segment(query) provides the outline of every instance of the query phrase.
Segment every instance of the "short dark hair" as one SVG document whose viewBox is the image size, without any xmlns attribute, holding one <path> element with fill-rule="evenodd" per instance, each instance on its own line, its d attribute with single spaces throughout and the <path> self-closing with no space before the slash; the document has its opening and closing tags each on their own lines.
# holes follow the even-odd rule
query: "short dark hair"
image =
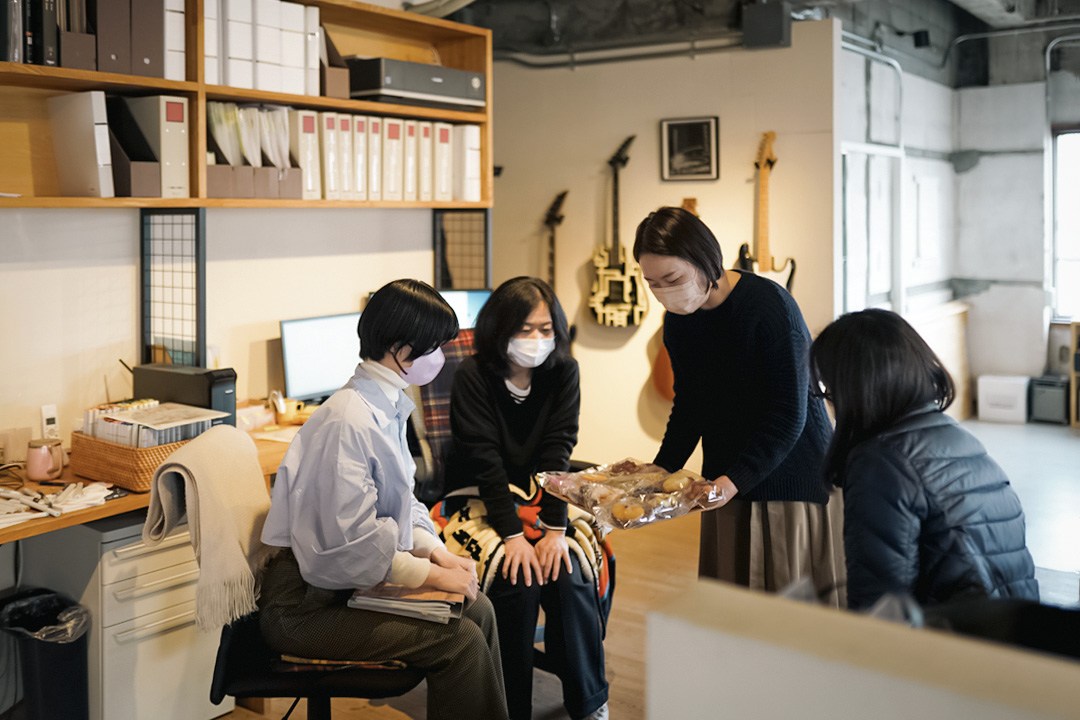
<svg viewBox="0 0 1080 720">
<path fill-rule="evenodd" d="M 555 348 L 551 355 L 539 368 L 547 369 L 568 358 L 570 341 L 567 320 L 561 305 L 551 287 L 544 281 L 534 277 L 520 276 L 504 282 L 493 292 L 478 314 L 475 326 L 475 344 L 478 361 L 499 377 L 509 376 L 510 360 L 506 351 L 510 341 L 519 331 L 533 310 L 542 303 L 547 305 L 551 315 L 555 341 Z"/>
<path fill-rule="evenodd" d="M 457 336 L 459 327 L 455 312 L 439 293 L 425 283 L 414 279 L 399 279 L 386 284 L 372 295 L 361 314 L 357 329 L 360 340 L 360 358 L 379 361 L 389 352 L 394 352 L 406 345 L 411 346 L 410 361 L 431 352 Z"/>
<path fill-rule="evenodd" d="M 906 414 L 935 402 L 942 411 L 951 404 L 955 396 L 955 385 L 938 357 L 911 325 L 894 312 L 878 309 L 867 309 L 842 316 L 825 328 L 811 346 L 809 354 L 812 384 L 821 395 L 832 402 L 836 417 L 836 429 L 825 459 L 825 478 L 836 485 L 842 485 L 848 457 L 855 446 L 885 430 Z"/>
<path fill-rule="evenodd" d="M 678 257 L 694 265 L 702 274 L 711 287 L 724 275 L 722 251 L 716 237 L 696 215 L 682 208 L 666 206 L 651 213 L 638 225 L 633 250 L 634 259 L 639 260 L 644 253 Z"/>
</svg>

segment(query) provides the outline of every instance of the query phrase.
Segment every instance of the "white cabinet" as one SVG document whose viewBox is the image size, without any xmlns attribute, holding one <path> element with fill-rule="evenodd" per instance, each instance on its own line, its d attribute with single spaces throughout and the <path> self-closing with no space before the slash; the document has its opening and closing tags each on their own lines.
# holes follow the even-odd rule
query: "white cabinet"
<svg viewBox="0 0 1080 720">
<path fill-rule="evenodd" d="M 154 547 L 147 547 L 140 541 L 145 509 L 41 535 L 24 541 L 24 585 L 45 587 L 66 594 L 90 610 L 92 617 L 88 646 L 90 720 L 208 720 L 233 710 L 232 697 L 217 706 L 210 704 L 209 693 L 220 633 L 197 633 L 194 621 L 194 598 L 198 569 L 185 527 Z"/>
</svg>

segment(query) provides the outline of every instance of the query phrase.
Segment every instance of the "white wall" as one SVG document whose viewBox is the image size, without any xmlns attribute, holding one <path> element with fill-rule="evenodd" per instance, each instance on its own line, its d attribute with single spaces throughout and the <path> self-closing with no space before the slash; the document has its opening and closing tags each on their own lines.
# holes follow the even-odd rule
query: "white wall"
<svg viewBox="0 0 1080 720">
<path fill-rule="evenodd" d="M 795 23 L 791 49 L 715 53 L 689 58 L 637 61 L 567 69 L 532 70 L 501 62 L 495 66 L 495 163 L 505 168 L 495 187 L 494 234 L 494 276 L 496 284 L 515 275 L 542 273 L 540 259 L 545 245 L 544 212 L 557 193 L 569 190 L 563 209 L 566 219 L 557 232 L 557 293 L 579 331 L 574 351 L 582 370 L 582 418 L 577 456 L 606 462 L 628 455 L 651 459 L 662 436 L 670 406 L 651 387 L 648 374 L 659 343 L 662 309 L 650 295 L 651 308 L 641 328 L 605 329 L 591 320 L 586 304 L 593 273 L 591 257 L 595 246 L 610 242 L 610 173 L 606 162 L 626 136 L 637 135 L 620 176 L 620 240 L 632 246 L 635 228 L 647 213 L 663 205 L 679 205 L 683 197 L 697 197 L 700 216 L 718 237 L 727 263 L 735 259 L 740 243 L 752 241 L 755 155 L 762 131 L 776 130 L 775 152 L 779 160 L 770 177 L 770 243 L 775 257 L 795 257 L 799 267 L 794 291 L 812 332 L 818 331 L 833 318 L 833 238 L 836 168 L 834 75 L 840 50 L 838 21 Z M 720 117 L 720 180 L 713 182 L 664 182 L 660 180 L 659 120 L 704 115 Z"/>
<path fill-rule="evenodd" d="M 138 364 L 138 212 L 130 210 L 0 210 L 0 334 L 5 342 L 0 358 L 0 428 L 28 426 L 40 437 L 40 405 L 56 403 L 64 441 L 85 406 L 130 397 L 132 381 L 118 360 Z M 220 209 L 207 212 L 207 343 L 217 348 L 219 365 L 237 370 L 238 399 L 267 396 L 267 341 L 279 336 L 278 320 L 358 310 L 365 295 L 398 276 L 432 281 L 431 212 L 426 210 L 254 210 Z"/>
<path fill-rule="evenodd" d="M 1044 224 L 1044 134 L 1046 126 L 1045 82 L 960 89 L 957 93 L 956 149 L 985 152 L 976 166 L 957 177 L 957 235 L 958 277 L 992 281 L 987 289 L 963 299 L 971 305 L 968 340 L 972 374 L 1038 376 L 1044 371 L 1049 317 L 1045 272 L 1046 228 Z"/>
</svg>

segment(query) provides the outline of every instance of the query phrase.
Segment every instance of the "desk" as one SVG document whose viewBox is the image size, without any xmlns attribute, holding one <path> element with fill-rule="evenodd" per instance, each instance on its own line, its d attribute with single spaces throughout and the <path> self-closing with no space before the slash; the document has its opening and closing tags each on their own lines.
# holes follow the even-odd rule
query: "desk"
<svg viewBox="0 0 1080 720">
<path fill-rule="evenodd" d="M 145 508 L 149 505 L 150 493 L 132 493 L 124 497 L 108 501 L 103 505 L 65 513 L 58 517 L 47 517 L 30 520 L 0 529 L 0 545 L 103 518 Z M 288 447 L 288 443 L 255 439 L 255 444 L 258 451 L 261 468 L 269 486 L 270 476 L 275 473 Z M 71 474 L 71 468 L 67 467 L 60 479 L 66 482 L 91 482 Z M 28 487 L 48 493 L 59 489 L 54 486 L 43 486 L 31 481 L 26 481 Z"/>
</svg>

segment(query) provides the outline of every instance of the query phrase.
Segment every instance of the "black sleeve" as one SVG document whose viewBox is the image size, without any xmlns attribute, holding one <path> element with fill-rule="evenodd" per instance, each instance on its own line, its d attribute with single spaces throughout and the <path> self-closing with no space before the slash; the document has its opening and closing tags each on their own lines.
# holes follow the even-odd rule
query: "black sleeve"
<svg viewBox="0 0 1080 720">
<path fill-rule="evenodd" d="M 472 480 L 478 485 L 479 495 L 487 508 L 489 524 L 504 538 L 521 532 L 522 527 L 516 511 L 501 453 L 498 411 L 496 402 L 483 378 L 482 371 L 474 361 L 465 361 L 455 374 L 450 402 L 450 424 L 456 451 L 467 459 L 463 466 L 473 475 Z"/>
<path fill-rule="evenodd" d="M 669 341 L 667 323 L 664 325 L 664 343 L 672 363 L 674 398 L 663 440 L 653 462 L 671 472 L 682 469 L 694 451 L 701 437 L 701 426 L 700 407 L 694 394 L 695 379 L 688 377 L 679 355 Z"/>
<path fill-rule="evenodd" d="M 806 424 L 809 382 L 808 339 L 800 327 L 792 327 L 772 339 L 754 340 L 761 343 L 760 360 L 763 371 L 760 393 L 760 401 L 764 407 L 763 415 L 749 441 L 726 473 L 742 495 L 758 485 L 777 468 L 795 445 Z"/>
<path fill-rule="evenodd" d="M 849 609 L 858 609 L 870 607 L 885 593 L 913 593 L 919 576 L 919 538 L 926 512 L 926 504 L 915 472 L 904 459 L 884 449 L 878 448 L 860 453 L 849 466 L 845 479 L 844 502 L 844 542 L 846 557 Z"/>
<path fill-rule="evenodd" d="M 537 470 L 542 471 L 568 471 L 570 457 L 577 440 L 580 406 L 579 371 L 577 362 L 572 359 L 561 366 L 553 391 L 555 395 L 547 425 L 539 446 Z M 565 527 L 567 522 L 567 508 L 565 502 L 546 492 L 542 497 L 539 519 L 551 527 Z"/>
</svg>

